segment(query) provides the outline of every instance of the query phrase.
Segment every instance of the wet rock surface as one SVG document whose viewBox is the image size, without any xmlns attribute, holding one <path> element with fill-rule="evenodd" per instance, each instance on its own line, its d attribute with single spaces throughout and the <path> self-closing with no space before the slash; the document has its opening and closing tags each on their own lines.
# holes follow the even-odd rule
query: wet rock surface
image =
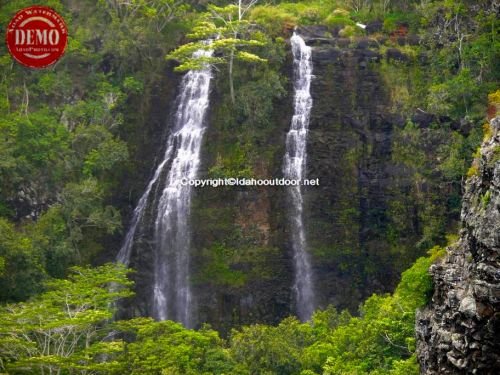
<svg viewBox="0 0 500 375">
<path fill-rule="evenodd" d="M 334 37 L 332 31 L 322 26 L 310 26 L 298 30 L 313 49 L 313 80 L 310 88 L 313 100 L 308 139 L 307 178 L 319 178 L 320 187 L 306 187 L 304 197 L 308 244 L 314 271 L 318 307 L 334 306 L 356 312 L 360 303 L 374 293 L 391 292 L 399 280 L 401 272 L 429 249 L 425 246 L 415 247 L 423 235 L 425 222 L 430 217 L 442 216 L 446 209 L 422 207 L 434 197 L 449 196 L 450 187 L 442 188 L 440 177 L 429 176 L 418 192 L 426 196 L 419 202 L 411 191 L 417 183 L 410 169 L 396 152 L 402 141 L 401 134 L 412 114 L 399 111 L 393 104 L 393 89 L 382 68 L 393 72 L 407 65 L 387 57 L 379 45 L 385 38 L 368 36 L 350 39 Z M 293 259 L 283 189 L 279 187 L 196 189 L 193 196 L 192 215 L 192 288 L 196 303 L 194 309 L 198 322 L 208 322 L 223 333 L 238 326 L 261 322 L 275 324 L 295 312 L 292 296 L 293 274 Z M 286 132 L 289 128 L 293 109 L 293 86 L 290 79 L 285 88 L 288 94 L 274 104 L 266 140 L 258 146 L 264 151 L 255 167 L 256 177 L 281 177 Z M 209 176 L 209 170 L 216 164 L 219 152 L 229 140 L 226 108 L 222 100 L 224 93 L 223 76 L 214 81 L 207 129 L 200 170 L 200 178 Z M 153 260 L 150 243 L 145 240 L 151 233 L 138 233 L 131 266 L 141 271 L 135 275 L 137 297 L 127 306 L 128 315 L 149 315 Z M 146 133 L 140 138 L 155 143 L 140 148 L 145 156 L 141 165 L 154 165 L 154 151 L 160 150 L 164 132 L 160 127 L 169 116 L 165 113 L 166 101 L 159 95 L 162 102 L 152 106 L 150 126 L 154 126 L 156 137 Z M 431 114 L 417 124 L 422 134 L 422 146 L 431 161 L 430 169 L 435 169 L 437 161 L 436 150 L 449 140 L 441 135 L 449 129 L 436 131 L 430 124 L 442 120 Z M 282 68 L 281 75 L 292 78 L 293 70 L 290 51 L 289 56 Z M 458 210 L 445 214 L 457 221 L 459 214 Z M 149 176 L 144 175 L 140 184 L 139 195 Z M 153 210 L 149 207 L 144 220 L 150 220 Z M 176 85 L 170 84 L 173 93 Z"/>
<path fill-rule="evenodd" d="M 427 251 L 428 247 L 415 248 L 423 236 L 424 219 L 421 206 L 410 193 L 416 182 L 411 172 L 394 151 L 400 141 L 400 133 L 412 115 L 394 109 L 390 86 L 381 70 L 382 63 L 394 70 L 406 65 L 398 61 L 388 60 L 373 37 L 351 39 L 334 37 L 330 29 L 320 26 L 309 26 L 297 30 L 312 48 L 314 78 L 311 85 L 313 101 L 308 138 L 307 177 L 319 179 L 320 186 L 305 189 L 305 214 L 309 250 L 311 254 L 318 307 L 334 306 L 339 309 L 348 309 L 355 313 L 360 303 L 374 293 L 391 292 L 399 280 L 401 272 Z M 222 333 L 240 325 L 261 322 L 273 324 L 295 312 L 292 298 L 293 262 L 283 189 L 264 187 L 260 189 L 201 189 L 196 192 L 193 202 L 193 269 L 195 275 L 206 276 L 206 265 L 214 245 L 231 237 L 234 228 L 245 238 L 252 238 L 250 247 L 238 246 L 238 257 L 230 261 L 230 272 L 241 272 L 248 276 L 242 285 L 222 284 L 212 280 L 193 278 L 199 321 L 208 322 Z M 288 96 L 275 105 L 271 139 L 276 145 L 274 156 L 263 160 L 258 176 L 280 177 L 286 133 L 289 129 L 293 106 L 293 89 L 291 82 L 287 88 Z M 217 115 L 222 110 L 215 105 L 210 116 L 201 172 L 204 176 L 217 158 L 214 146 L 224 139 L 223 123 Z M 424 152 L 432 156 L 449 139 L 424 123 L 421 127 Z M 440 176 L 428 178 L 422 189 L 430 196 L 442 197 L 451 192 L 442 190 Z M 402 229 L 395 245 L 388 240 L 388 232 L 397 225 Z M 282 74 L 292 78 L 291 52 Z M 212 103 L 218 103 L 218 87 L 216 83 Z M 458 221 L 460 216 L 457 212 L 448 216 Z M 430 115 L 430 122 L 441 121 L 436 116 Z M 395 204 L 405 208 L 400 211 Z M 437 211 L 432 215 L 444 215 Z"/>
<path fill-rule="evenodd" d="M 483 143 L 479 157 L 473 162 L 477 172 L 467 180 L 461 217 L 463 226 L 458 243 L 448 249 L 448 254 L 430 269 L 435 285 L 435 291 L 429 306 L 417 314 L 416 328 L 418 342 L 417 351 L 422 374 L 500 374 L 500 131 L 500 117 L 491 120 L 492 137 Z"/>
</svg>

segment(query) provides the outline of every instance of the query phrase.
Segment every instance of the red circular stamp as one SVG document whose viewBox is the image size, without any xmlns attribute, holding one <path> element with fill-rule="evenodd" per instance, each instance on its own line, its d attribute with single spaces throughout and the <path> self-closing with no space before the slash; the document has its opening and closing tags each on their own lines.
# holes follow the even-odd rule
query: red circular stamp
<svg viewBox="0 0 500 375">
<path fill-rule="evenodd" d="M 18 11 L 11 20 L 7 28 L 6 41 L 9 51 L 13 58 L 23 65 L 33 68 L 44 68 L 54 63 L 61 58 L 64 53 L 67 43 L 67 27 L 62 17 L 54 10 L 48 7 L 42 6 L 31 6 Z"/>
</svg>

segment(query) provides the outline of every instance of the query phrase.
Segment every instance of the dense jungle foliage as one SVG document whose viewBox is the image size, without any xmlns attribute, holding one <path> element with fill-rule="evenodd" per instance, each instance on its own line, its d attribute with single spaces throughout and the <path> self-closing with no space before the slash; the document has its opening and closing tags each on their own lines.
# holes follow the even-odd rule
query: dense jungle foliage
<svg viewBox="0 0 500 375">
<path fill-rule="evenodd" d="M 183 71 L 197 66 L 187 58 L 198 40 L 215 31 L 207 22 L 214 14 L 233 15 L 237 2 L 226 1 L 126 0 L 2 0 L 0 7 L 1 40 L 5 39 L 5 26 L 18 9 L 35 4 L 51 6 L 63 16 L 69 28 L 69 43 L 64 57 L 53 66 L 39 71 L 22 67 L 11 58 L 4 43 L 0 44 L 0 315 L 0 373 L 59 374 L 418 374 L 414 341 L 414 311 L 425 304 L 433 288 L 427 270 L 431 263 L 445 252 L 444 247 L 456 228 L 460 207 L 460 185 L 475 172 L 469 163 L 483 136 L 489 93 L 491 103 L 500 102 L 498 91 L 500 51 L 498 5 L 495 1 L 405 0 L 353 0 L 259 1 L 239 20 L 237 38 L 224 34 L 218 43 L 220 54 L 216 56 L 217 90 L 224 93 L 216 115 L 227 136 L 213 148 L 217 157 L 209 169 L 209 176 L 258 177 L 258 160 L 275 156 L 277 149 L 269 137 L 275 101 L 286 96 L 290 79 L 284 75 L 288 36 L 296 25 L 324 25 L 337 30 L 339 36 L 353 42 L 366 35 L 356 23 L 380 22 L 379 35 L 387 39 L 382 51 L 398 45 L 393 37 L 403 28 L 420 38 L 418 44 L 399 47 L 411 59 L 407 65 L 383 61 L 378 69 L 390 88 L 393 108 L 405 117 L 406 125 L 398 130 L 395 154 L 420 181 L 411 193 L 422 207 L 420 214 L 424 225 L 419 243 L 403 244 L 405 228 L 395 224 L 386 229 L 387 240 L 409 263 L 432 248 L 404 272 L 393 295 L 372 295 L 360 307 L 357 313 L 327 308 L 317 311 L 310 322 L 302 323 L 290 316 L 276 326 L 261 324 L 239 327 L 222 336 L 207 325 L 191 331 L 172 321 L 156 322 L 147 318 L 113 320 L 117 299 L 131 297 L 130 270 L 105 263 L 114 259 L 135 201 L 129 195 L 144 188 L 143 182 L 128 179 L 146 177 L 141 147 L 149 134 L 140 128 L 153 108 L 143 99 L 151 96 L 160 77 L 179 66 Z M 419 146 L 431 141 L 410 119 L 416 108 L 434 115 L 431 127 L 452 141 L 440 151 L 437 169 L 429 169 L 430 159 Z M 228 256 L 223 245 L 214 245 L 207 255 L 209 262 L 203 279 L 234 286 L 244 283 L 245 277 L 224 263 Z M 436 174 L 444 176 L 448 196 L 431 195 L 419 189 Z M 466 133 L 452 132 L 441 124 L 452 121 L 469 127 Z M 391 211 L 404 210 L 404 201 L 395 201 Z M 212 225 L 222 225 L 223 220 L 213 220 Z"/>
<path fill-rule="evenodd" d="M 323 374 L 354 373 L 400 374 L 419 373 L 413 353 L 415 347 L 414 330 L 415 310 L 424 304 L 432 286 L 427 270 L 433 260 L 443 249 L 434 248 L 430 257 L 419 259 L 412 268 L 404 272 L 401 282 L 392 296 L 372 296 L 360 307 L 360 317 L 353 317 L 346 311 L 339 313 L 333 308 L 315 312 L 311 322 L 303 323 L 292 317 L 285 319 L 276 327 L 259 324 L 232 331 L 229 339 L 221 339 L 218 333 L 206 326 L 196 330 L 184 329 L 181 324 L 170 321 L 156 322 L 149 318 L 113 321 L 113 313 L 116 299 L 130 295 L 126 269 L 110 264 L 95 268 L 72 267 L 66 280 L 53 280 L 47 284 L 47 290 L 26 303 L 10 304 L 3 308 L 0 317 L 0 350 L 3 369 L 13 373 L 60 373 L 145 374 Z"/>
</svg>

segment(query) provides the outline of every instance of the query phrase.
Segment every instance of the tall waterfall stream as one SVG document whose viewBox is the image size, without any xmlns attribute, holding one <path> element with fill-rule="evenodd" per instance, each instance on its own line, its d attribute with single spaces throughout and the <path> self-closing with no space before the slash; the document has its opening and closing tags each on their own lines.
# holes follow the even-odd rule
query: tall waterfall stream
<svg viewBox="0 0 500 375">
<path fill-rule="evenodd" d="M 294 63 L 294 114 L 292 118 L 290 129 L 286 137 L 286 150 L 283 165 L 283 171 L 285 179 L 302 180 L 306 177 L 307 137 L 312 101 L 310 90 L 312 75 L 312 64 L 311 49 L 298 34 L 294 33 L 291 40 Z M 295 273 L 293 289 L 297 314 L 301 320 L 309 319 L 314 309 L 314 295 L 312 269 L 307 247 L 303 215 L 303 191 L 300 185 L 288 186 L 287 191 L 291 204 L 289 210 L 289 216 Z"/>
<path fill-rule="evenodd" d="M 160 320 L 171 319 L 181 322 L 188 327 L 192 326 L 192 312 L 193 298 L 190 286 L 190 230 L 189 221 L 191 202 L 192 186 L 179 183 L 184 179 L 194 179 L 197 175 L 200 163 L 200 153 L 205 127 L 205 117 L 209 103 L 210 83 L 213 75 L 209 67 L 198 71 L 189 71 L 182 80 L 172 135 L 168 136 L 165 155 L 147 186 L 134 211 L 130 226 L 117 260 L 125 265 L 129 264 L 135 236 L 148 204 L 153 187 L 159 184 L 160 188 L 156 187 L 154 201 L 156 209 L 156 218 L 154 222 L 154 237 L 153 241 L 154 251 L 154 284 L 152 288 L 153 302 L 153 316 Z M 210 56 L 212 51 L 199 50 L 194 56 Z"/>
</svg>

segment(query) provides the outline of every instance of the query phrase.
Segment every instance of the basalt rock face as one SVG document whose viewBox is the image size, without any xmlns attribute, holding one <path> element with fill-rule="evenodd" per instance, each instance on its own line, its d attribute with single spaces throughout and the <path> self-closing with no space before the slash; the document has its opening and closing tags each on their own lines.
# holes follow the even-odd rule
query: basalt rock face
<svg viewBox="0 0 500 375">
<path fill-rule="evenodd" d="M 362 301 L 372 294 L 392 291 L 402 272 L 429 249 L 428 244 L 416 245 L 430 230 L 424 226 L 433 219 L 442 220 L 444 227 L 458 219 L 460 213 L 447 211 L 451 204 L 440 198 L 460 194 L 460 187 L 442 183 L 442 177 L 437 170 L 438 151 L 450 141 L 450 128 L 415 124 L 410 131 L 419 133 L 420 139 L 412 146 L 425 156 L 415 155 L 405 132 L 406 120 L 411 118 L 411 113 L 403 113 L 393 106 L 393 89 L 383 73 L 382 65 L 389 71 L 401 70 L 406 83 L 406 61 L 385 55 L 374 40 L 368 38 L 348 39 L 335 37 L 324 27 L 308 27 L 297 31 L 312 48 L 313 74 L 311 93 L 313 100 L 307 147 L 307 178 L 319 179 L 320 186 L 308 186 L 304 193 L 304 209 L 308 250 L 311 255 L 318 308 L 330 305 L 355 312 Z M 193 284 L 198 322 L 211 322 L 213 327 L 225 331 L 243 324 L 262 322 L 275 324 L 295 311 L 293 304 L 293 257 L 284 188 L 280 187 L 222 187 L 195 189 L 192 211 L 193 245 Z M 289 81 L 286 96 L 274 102 L 271 120 L 263 143 L 252 145 L 261 149 L 253 168 L 256 179 L 281 177 L 285 140 L 293 110 L 293 87 Z M 223 102 L 225 88 L 219 78 L 215 80 L 200 173 L 201 179 L 210 175 L 210 171 L 234 141 L 228 141 L 230 131 L 236 138 L 244 125 L 227 113 L 234 110 L 229 101 Z M 284 77 L 292 78 L 291 53 L 281 73 Z M 411 163 L 420 165 L 429 171 L 424 180 Z"/>
<path fill-rule="evenodd" d="M 333 306 L 356 312 L 360 303 L 372 294 L 392 291 L 403 271 L 428 250 L 429 245 L 443 240 L 444 229 L 433 232 L 434 228 L 447 228 L 459 218 L 459 207 L 452 211 L 452 199 L 460 201 L 460 184 L 444 183 L 436 161 L 462 127 L 448 128 L 443 124 L 448 121 L 412 108 L 405 112 L 398 107 L 411 87 L 406 87 L 410 69 L 420 68 L 420 62 L 397 51 L 380 48 L 384 41 L 366 37 L 349 39 L 337 37 L 329 28 L 309 26 L 298 31 L 312 48 L 313 74 L 311 93 L 313 100 L 307 147 L 307 178 L 319 179 L 319 186 L 308 186 L 304 192 L 304 212 L 308 249 L 313 267 L 317 307 Z M 260 322 L 275 324 L 295 312 L 292 289 L 294 276 L 292 248 L 285 189 L 281 187 L 231 187 L 194 188 L 191 212 L 191 278 L 194 319 L 199 324 L 207 322 L 223 333 L 238 326 Z M 217 178 L 221 164 L 233 178 L 244 176 L 249 163 L 253 178 L 281 178 L 286 136 L 293 113 L 293 72 L 291 50 L 288 55 L 278 74 L 284 83 L 285 95 L 269 98 L 269 92 L 259 92 L 248 105 L 246 99 L 233 105 L 229 99 L 225 72 L 220 72 L 213 80 L 206 131 L 202 148 L 199 178 Z M 151 119 L 145 122 L 151 130 L 141 136 L 145 144 L 137 149 L 142 169 L 137 169 L 139 177 L 133 185 L 139 197 L 155 162 L 154 156 L 162 154 L 163 127 L 168 128 L 168 115 L 175 106 L 173 81 L 169 75 L 169 102 L 160 95 L 151 105 Z M 148 315 L 153 259 L 150 245 L 139 232 L 130 265 L 138 271 L 135 276 L 137 296 L 127 309 L 130 315 Z M 247 77 L 248 65 L 236 66 L 236 99 L 254 91 L 252 79 Z M 268 108 L 265 123 L 258 127 L 245 122 L 261 106 Z M 407 122 L 414 113 L 417 120 L 408 129 Z M 246 112 L 238 109 L 242 102 L 247 108 Z M 252 150 L 253 157 L 246 156 Z"/>
<path fill-rule="evenodd" d="M 312 254 L 318 292 L 317 300 L 323 306 L 331 303 L 340 308 L 348 308 L 355 311 L 358 303 L 368 295 L 384 287 L 373 274 L 368 281 L 365 269 L 368 259 L 380 259 L 375 246 L 379 231 L 387 222 L 387 201 L 390 178 L 389 167 L 391 156 L 393 129 L 400 120 L 389 112 L 389 92 L 376 68 L 381 57 L 378 52 L 365 48 L 339 48 L 336 42 L 332 45 L 318 45 L 313 47 L 314 75 L 312 86 L 313 105 L 308 144 L 308 176 L 320 178 L 320 187 L 307 189 L 306 195 L 309 250 Z"/>
<path fill-rule="evenodd" d="M 422 138 L 418 145 L 409 145 L 406 124 L 410 115 L 393 107 L 393 82 L 387 80 L 382 69 L 404 75 L 405 62 L 384 55 L 371 38 L 358 38 L 345 45 L 342 38 L 327 38 L 319 36 L 324 30 L 309 27 L 304 33 L 309 44 L 313 46 L 314 78 L 311 88 L 313 100 L 308 146 L 307 176 L 320 179 L 320 187 L 307 187 L 305 196 L 306 206 L 308 245 L 312 258 L 319 306 L 324 307 L 330 304 L 356 312 L 359 303 L 374 293 L 391 292 L 398 282 L 400 273 L 429 248 L 423 239 L 429 228 L 423 228 L 433 218 L 441 216 L 445 227 L 457 217 L 447 211 L 446 204 L 433 206 L 431 202 L 435 202 L 458 187 L 446 192 L 439 187 L 442 176 L 429 173 L 424 184 L 420 180 L 409 155 L 416 151 L 429 156 L 427 169 L 437 171 L 437 150 L 449 141 L 440 133 L 448 131 L 444 127 L 440 130 L 419 128 L 414 130 Z M 437 234 L 432 240 L 439 241 Z"/>
<path fill-rule="evenodd" d="M 144 190 L 154 173 L 156 166 L 160 163 L 166 147 L 166 141 L 173 124 L 172 118 L 175 112 L 177 88 L 180 82 L 180 76 L 173 72 L 173 65 L 168 63 L 158 72 L 152 72 L 150 83 L 146 87 L 146 95 L 136 98 L 128 103 L 130 107 L 138 110 L 128 112 L 128 121 L 124 124 L 122 137 L 128 142 L 131 156 L 130 169 L 124 176 L 113 200 L 117 206 L 122 207 L 123 229 L 122 236 L 115 236 L 110 239 L 109 248 L 115 248 L 114 252 L 103 254 L 97 263 L 115 261 L 118 253 L 130 224 L 134 209 Z M 136 271 L 131 276 L 135 283 L 135 296 L 124 301 L 121 306 L 120 317 L 127 318 L 137 316 L 146 316 L 150 314 L 154 262 L 151 244 L 145 240 L 150 233 L 137 233 L 135 247 L 130 260 L 130 267 Z M 154 222 L 152 218 L 154 210 L 150 209 L 145 215 L 149 223 Z M 149 231 L 155 229 L 150 227 Z"/>
<path fill-rule="evenodd" d="M 291 286 L 294 282 L 291 256 L 284 245 L 288 237 L 285 232 L 284 191 L 281 187 L 251 186 L 220 186 L 218 187 L 194 188 L 191 214 L 192 226 L 192 281 L 197 323 L 208 322 L 222 333 L 228 333 L 233 327 L 260 322 L 276 324 L 291 314 Z M 227 111 L 236 111 L 225 95 L 224 75 L 220 75 L 214 82 L 211 97 L 211 104 L 200 167 L 200 178 L 216 178 L 212 170 L 229 149 L 233 152 L 230 161 L 242 156 L 245 151 L 235 151 L 232 145 L 239 144 L 242 137 L 240 131 L 246 125 L 229 115 Z M 284 152 L 284 135 L 289 126 L 293 110 L 292 97 L 288 95 L 273 102 L 272 125 L 267 130 L 267 135 L 251 146 L 260 151 L 253 164 L 253 178 L 272 178 L 280 176 L 282 159 Z M 292 75 L 291 60 L 287 60 L 282 74 L 287 77 Z M 294 92 L 291 86 L 286 88 L 287 93 Z M 226 177 L 241 177 L 232 173 Z"/>
<path fill-rule="evenodd" d="M 423 374 L 500 374 L 500 116 L 491 121 L 493 136 L 482 144 L 480 155 L 474 162 L 472 171 L 476 172 L 466 183 L 461 217 L 463 226 L 458 243 L 448 249 L 448 254 L 430 269 L 435 285 L 435 290 L 431 304 L 417 315 L 416 327 L 418 342 L 417 353 Z"/>
<path fill-rule="evenodd" d="M 390 112 L 388 93 L 375 65 L 381 60 L 381 54 L 366 47 L 356 48 L 345 44 L 342 39 L 322 36 L 322 27 L 315 33 L 311 27 L 305 39 L 314 47 L 312 53 L 314 78 L 311 87 L 313 100 L 307 148 L 307 178 L 319 178 L 320 186 L 309 187 L 304 193 L 308 250 L 311 254 L 318 307 L 325 307 L 330 304 L 355 311 L 365 296 L 380 290 L 388 290 L 396 280 L 400 270 L 395 270 L 386 286 L 371 275 L 370 281 L 363 276 L 365 260 L 378 258 L 376 246 L 365 246 L 376 223 L 382 221 L 387 208 L 389 176 L 393 127 L 401 124 L 403 120 Z M 275 324 L 288 315 L 295 313 L 292 290 L 294 269 L 289 223 L 287 217 L 286 196 L 284 187 L 226 188 L 196 189 L 193 207 L 193 262 L 195 291 L 199 321 L 207 321 L 220 330 L 225 331 L 234 326 L 262 322 Z M 275 104 L 267 149 L 274 150 L 271 157 L 261 159 L 255 170 L 258 178 L 281 177 L 286 132 L 289 128 L 293 110 L 293 86 L 287 87 L 287 96 Z M 200 175 L 206 176 L 218 157 L 212 149 L 225 138 L 220 114 L 223 110 L 216 83 L 212 99 L 213 106 Z M 281 74 L 292 77 L 291 53 Z"/>
</svg>

